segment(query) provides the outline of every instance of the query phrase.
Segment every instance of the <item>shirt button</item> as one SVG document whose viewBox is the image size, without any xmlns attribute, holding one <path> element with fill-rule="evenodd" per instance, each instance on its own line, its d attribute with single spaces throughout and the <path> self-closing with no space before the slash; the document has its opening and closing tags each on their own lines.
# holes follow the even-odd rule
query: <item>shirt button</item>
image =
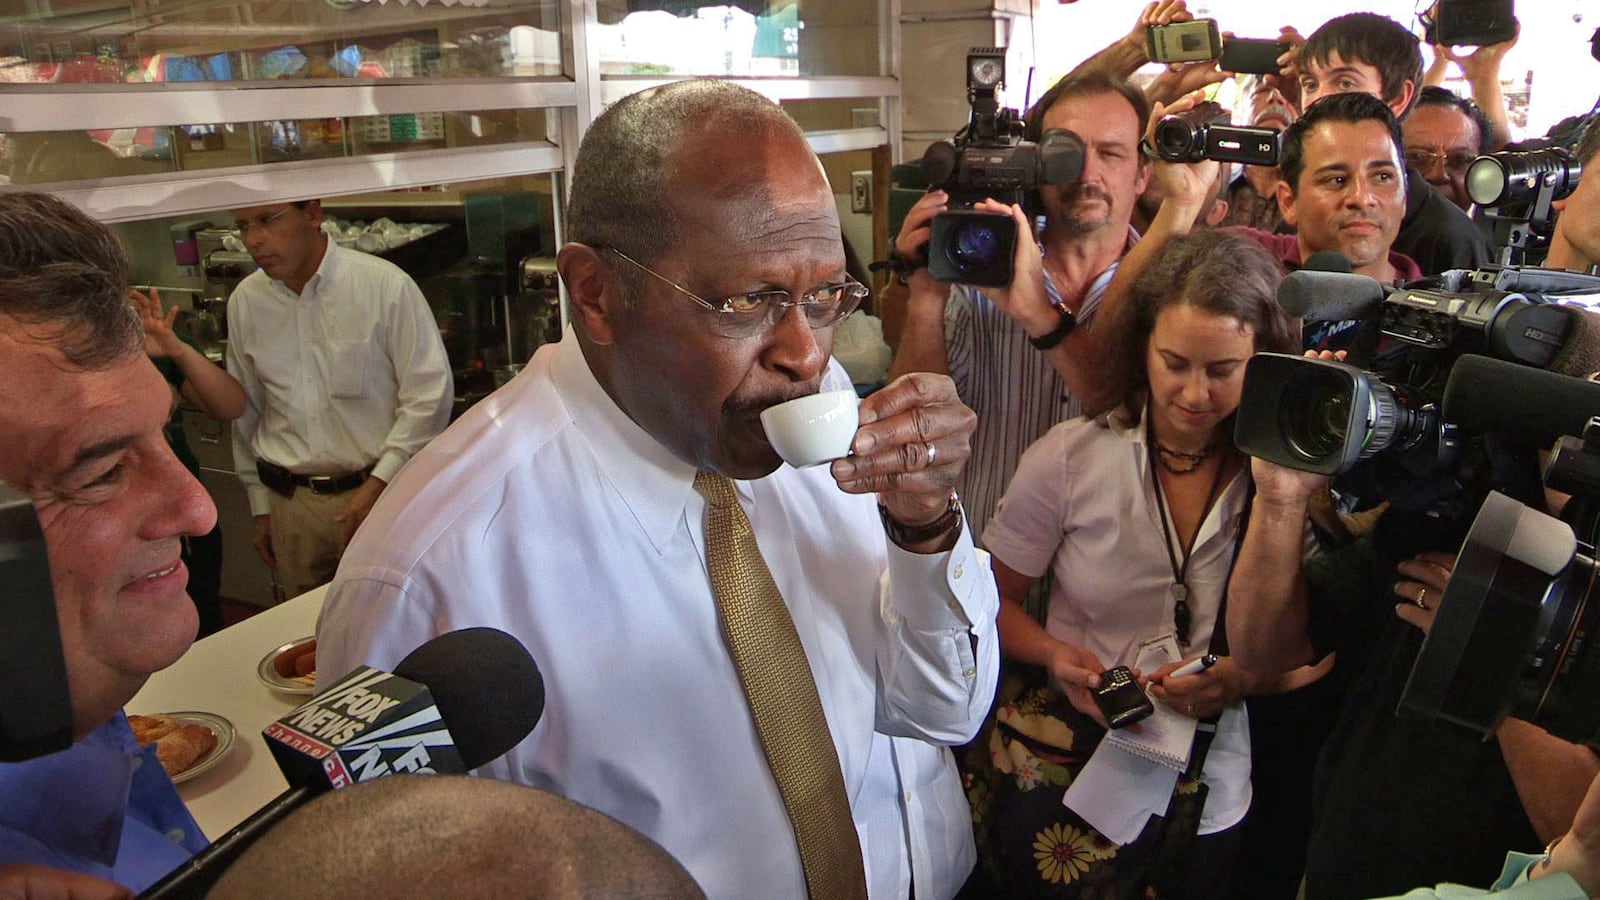
<svg viewBox="0 0 1600 900">
<path fill-rule="evenodd" d="M 974 668 L 967 668 L 963 670 L 964 677 L 969 678 L 975 677 L 976 671 Z"/>
<path fill-rule="evenodd" d="M 136 772 L 141 768 L 144 763 L 143 755 L 133 755 L 131 758 L 131 771 Z"/>
<path fill-rule="evenodd" d="M 177 844 L 182 844 L 186 837 L 185 831 L 180 828 L 174 828 L 165 832 L 165 837 Z"/>
<path fill-rule="evenodd" d="M 958 613 L 962 612 L 961 604 L 958 601 L 952 600 L 947 605 L 949 609 Z"/>
</svg>

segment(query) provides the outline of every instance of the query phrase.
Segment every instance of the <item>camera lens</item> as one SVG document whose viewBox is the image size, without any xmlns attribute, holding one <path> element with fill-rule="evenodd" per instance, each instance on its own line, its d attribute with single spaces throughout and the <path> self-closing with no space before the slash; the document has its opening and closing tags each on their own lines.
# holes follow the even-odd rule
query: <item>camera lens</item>
<svg viewBox="0 0 1600 900">
<path fill-rule="evenodd" d="M 1159 121 L 1155 129 L 1154 140 L 1157 154 L 1164 160 L 1172 162 L 1182 162 L 1197 161 L 1198 157 L 1193 156 L 1199 136 L 1197 129 L 1194 124 L 1179 116 L 1168 116 Z"/>
<path fill-rule="evenodd" d="M 1335 374 L 1319 368 L 1308 368 L 1296 373 L 1293 383 L 1284 390 L 1280 419 L 1284 442 L 1291 450 L 1309 462 L 1317 462 L 1339 454 L 1346 442 L 1352 405 L 1351 383 Z"/>
<path fill-rule="evenodd" d="M 951 256 L 962 272 L 989 268 L 1000 262 L 1002 240 L 993 227 L 982 221 L 963 222 L 955 234 Z"/>
</svg>

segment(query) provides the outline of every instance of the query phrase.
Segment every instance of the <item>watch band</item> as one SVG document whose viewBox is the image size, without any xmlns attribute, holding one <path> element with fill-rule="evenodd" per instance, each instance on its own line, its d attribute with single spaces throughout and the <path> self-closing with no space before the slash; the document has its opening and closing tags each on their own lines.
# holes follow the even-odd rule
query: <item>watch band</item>
<svg viewBox="0 0 1600 900">
<path fill-rule="evenodd" d="M 885 505 L 880 501 L 878 507 L 886 532 L 890 539 L 902 548 L 921 544 L 949 533 L 959 528 L 963 521 L 963 513 L 958 494 L 952 489 L 947 508 L 940 516 L 931 522 L 916 526 L 908 526 L 895 521 L 889 513 Z"/>
<path fill-rule="evenodd" d="M 1047 334 L 1029 338 L 1029 343 L 1036 349 L 1043 351 L 1049 350 L 1060 344 L 1070 332 L 1074 330 L 1077 324 L 1076 315 L 1063 303 L 1052 303 L 1052 307 L 1058 312 L 1060 319 L 1055 328 Z"/>
</svg>

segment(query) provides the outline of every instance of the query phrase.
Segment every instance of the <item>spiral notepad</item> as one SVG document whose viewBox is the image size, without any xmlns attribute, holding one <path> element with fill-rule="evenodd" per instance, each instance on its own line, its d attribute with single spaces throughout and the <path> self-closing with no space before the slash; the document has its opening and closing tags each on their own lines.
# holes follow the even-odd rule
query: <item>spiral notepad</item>
<svg viewBox="0 0 1600 900">
<path fill-rule="evenodd" d="M 1109 731 L 1106 740 L 1117 747 L 1145 759 L 1181 772 L 1187 769 L 1198 720 L 1176 712 L 1152 698 L 1154 712 L 1133 728 L 1126 728 Z"/>
</svg>

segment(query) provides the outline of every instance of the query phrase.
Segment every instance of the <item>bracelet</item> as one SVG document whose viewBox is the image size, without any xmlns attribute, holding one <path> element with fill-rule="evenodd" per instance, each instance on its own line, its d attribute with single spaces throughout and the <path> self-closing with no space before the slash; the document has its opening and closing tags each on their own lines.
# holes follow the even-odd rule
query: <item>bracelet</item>
<svg viewBox="0 0 1600 900">
<path fill-rule="evenodd" d="M 952 489 L 946 510 L 937 519 L 923 525 L 911 526 L 905 525 L 894 520 L 880 499 L 878 506 L 880 515 L 888 536 L 897 545 L 903 548 L 924 543 L 959 528 L 964 520 L 958 494 Z"/>
</svg>

